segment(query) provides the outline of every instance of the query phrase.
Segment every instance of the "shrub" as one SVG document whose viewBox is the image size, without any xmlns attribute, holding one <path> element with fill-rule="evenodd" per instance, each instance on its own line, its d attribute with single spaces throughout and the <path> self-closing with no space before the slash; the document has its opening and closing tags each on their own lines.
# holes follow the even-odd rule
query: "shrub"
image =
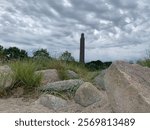
<svg viewBox="0 0 150 130">
<path fill-rule="evenodd" d="M 146 57 L 146 58 L 142 60 L 138 60 L 137 63 L 138 64 L 139 64 L 143 66 L 150 67 L 150 49 L 146 51 L 147 56 Z"/>
<path fill-rule="evenodd" d="M 150 59 L 147 59 L 143 60 L 139 60 L 138 59 L 137 64 L 141 64 L 139 65 L 150 67 Z"/>
</svg>

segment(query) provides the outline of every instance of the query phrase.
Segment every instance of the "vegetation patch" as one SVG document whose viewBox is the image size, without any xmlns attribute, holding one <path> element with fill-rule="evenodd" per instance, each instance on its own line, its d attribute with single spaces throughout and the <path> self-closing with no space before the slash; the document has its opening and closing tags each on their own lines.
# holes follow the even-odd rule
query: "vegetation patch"
<svg viewBox="0 0 150 130">
<path fill-rule="evenodd" d="M 35 63 L 34 63 L 30 61 L 26 61 L 22 62 L 23 61 L 18 61 L 16 62 L 15 62 L 12 64 L 11 65 L 12 70 L 14 74 L 15 82 L 15 86 L 19 87 L 22 86 L 23 86 L 29 89 L 32 89 L 36 87 L 39 87 L 41 83 L 42 77 L 42 75 L 40 74 L 35 74 L 36 67 Z"/>
</svg>

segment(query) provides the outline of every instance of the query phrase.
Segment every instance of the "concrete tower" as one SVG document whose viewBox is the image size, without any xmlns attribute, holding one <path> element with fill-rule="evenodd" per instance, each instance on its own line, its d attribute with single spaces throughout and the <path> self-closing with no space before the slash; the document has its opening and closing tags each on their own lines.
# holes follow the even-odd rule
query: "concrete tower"
<svg viewBox="0 0 150 130">
<path fill-rule="evenodd" d="M 85 42 L 84 33 L 81 34 L 80 43 L 80 61 L 81 63 L 85 63 Z"/>
</svg>

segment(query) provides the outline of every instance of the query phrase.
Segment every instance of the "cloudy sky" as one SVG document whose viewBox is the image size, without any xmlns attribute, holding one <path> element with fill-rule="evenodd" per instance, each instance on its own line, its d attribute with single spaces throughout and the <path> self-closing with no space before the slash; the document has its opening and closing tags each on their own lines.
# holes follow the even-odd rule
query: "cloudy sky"
<svg viewBox="0 0 150 130">
<path fill-rule="evenodd" d="M 145 53 L 146 49 L 150 46 L 150 0 L 0 0 L 0 44 L 5 47 L 16 46 L 22 49 L 26 49 L 30 53 L 37 49 L 45 48 L 49 51 L 52 56 L 57 56 L 66 50 L 72 53 L 72 54 L 78 61 L 79 57 L 79 43 L 80 35 L 83 31 L 85 33 L 86 43 L 86 61 L 97 60 L 107 61 L 112 60 L 132 60 L 139 59 L 145 57 Z"/>
</svg>

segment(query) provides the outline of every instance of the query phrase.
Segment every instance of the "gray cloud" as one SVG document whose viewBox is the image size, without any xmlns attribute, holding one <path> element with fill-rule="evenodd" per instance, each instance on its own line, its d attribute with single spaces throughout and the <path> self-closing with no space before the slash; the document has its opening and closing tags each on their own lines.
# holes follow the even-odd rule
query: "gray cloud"
<svg viewBox="0 0 150 130">
<path fill-rule="evenodd" d="M 41 48 L 47 48 L 52 55 L 58 55 L 66 50 L 70 51 L 76 59 L 78 59 L 79 49 L 79 45 L 80 33 L 84 32 L 86 39 L 86 61 L 95 60 L 101 60 L 105 61 L 109 60 L 126 59 L 128 60 L 141 58 L 145 56 L 145 50 L 148 48 L 150 39 L 149 35 L 150 31 L 150 4 L 149 0 L 138 0 L 134 1 L 128 0 L 91 0 L 93 1 L 85 0 L 58 0 L 60 1 L 52 0 L 0 0 L 0 40 L 1 44 L 5 47 L 13 46 L 17 46 L 21 48 L 26 49 L 30 52 L 33 50 Z"/>
</svg>

